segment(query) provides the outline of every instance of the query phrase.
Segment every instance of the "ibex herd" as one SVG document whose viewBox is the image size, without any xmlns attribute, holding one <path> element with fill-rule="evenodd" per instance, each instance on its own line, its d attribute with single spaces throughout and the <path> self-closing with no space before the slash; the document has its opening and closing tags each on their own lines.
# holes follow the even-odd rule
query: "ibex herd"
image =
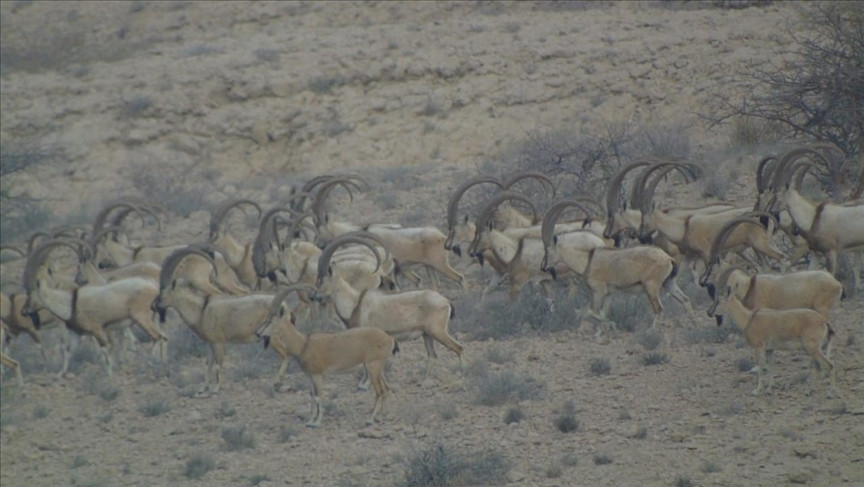
<svg viewBox="0 0 864 487">
<path fill-rule="evenodd" d="M 5 247 L 26 256 L 21 292 L 0 296 L 0 315 L 4 335 L 28 334 L 40 345 L 40 329 L 50 323 L 62 324 L 76 336 L 93 336 L 101 349 L 109 376 L 118 339 L 111 330 L 133 323 L 150 337 L 162 360 L 166 360 L 167 337 L 162 328 L 169 308 L 211 348 L 204 388 L 219 391 L 226 344 L 262 341 L 282 358 L 276 386 L 283 380 L 290 357 L 295 357 L 312 382 L 311 426 L 321 425 L 320 393 L 324 374 L 362 365 L 376 395 L 370 422 L 379 420 L 389 389 L 384 368 L 402 340 L 423 337 L 427 355 L 425 378 L 436 356 L 435 341 L 453 351 L 461 363 L 465 348 L 449 330 L 454 304 L 439 291 L 438 273 L 464 290 L 467 278 L 450 265 L 450 254 L 490 265 L 496 274 L 483 291 L 481 301 L 500 283 L 509 282 L 509 298 L 514 301 L 529 282 L 538 283 L 550 302 L 557 281 L 574 287 L 581 280 L 593 296 L 581 318 L 598 320 L 597 336 L 609 334 L 609 295 L 620 290 L 645 293 L 653 311 L 652 330 L 664 323 L 661 291 L 666 290 L 696 318 L 690 299 L 677 284 L 681 269 L 703 269 L 698 281 L 713 299 L 708 315 L 732 320 L 756 354 L 758 379 L 754 394 L 759 394 L 774 348 L 790 344 L 803 348 L 834 381 L 834 366 L 830 360 L 830 342 L 834 332 L 828 320 L 845 291 L 836 277 L 839 254 L 853 253 L 855 291 L 860 292 L 861 255 L 864 250 L 864 204 L 862 200 L 815 201 L 801 194 L 804 177 L 826 172 L 830 159 L 842 156 L 833 146 L 820 143 L 791 150 L 780 158 L 765 157 L 757 167 L 757 201 L 752 207 L 716 202 L 697 207 L 658 207 L 654 199 L 658 185 L 678 173 L 687 183 L 701 177 L 700 167 L 687 161 L 641 159 L 624 166 L 610 178 L 603 203 L 581 194 L 558 199 L 541 215 L 534 200 L 513 188 L 520 180 L 538 182 L 555 198 L 557 185 L 546 175 L 530 171 L 517 173 L 504 180 L 489 176 L 472 177 L 454 189 L 447 206 L 447 234 L 433 226 L 409 228 L 387 223 L 364 224 L 334 220 L 326 210 L 327 197 L 340 187 L 351 197 L 370 186 L 360 176 L 318 176 L 292 192 L 286 204 L 265 211 L 251 199 L 230 200 L 212 210 L 207 241 L 169 246 L 133 245 L 123 225 L 126 218 L 155 219 L 160 230 L 165 208 L 135 198 L 109 204 L 98 213 L 92 228 L 71 227 L 32 236 L 25 251 Z M 230 212 L 245 208 L 253 209 L 258 219 L 257 234 L 248 242 L 232 234 L 225 222 Z M 347 330 L 334 333 L 302 333 L 296 321 L 315 312 L 327 312 Z M 495 190 L 473 219 L 467 213 L 460 219 L 459 203 L 468 191 L 482 184 Z M 64 279 L 54 270 L 52 256 L 62 248 L 71 249 L 78 260 L 74 279 Z M 824 256 L 827 270 L 789 270 L 807 253 Z M 7 356 L 4 336 L 2 364 L 15 369 L 18 382 L 22 383 L 19 364 Z M 795 247 L 788 257 L 775 244 L 784 233 Z M 627 174 L 639 170 L 628 195 L 622 191 Z M 397 279 L 405 275 L 418 289 L 401 291 Z M 424 268 L 430 288 L 410 268 Z M 60 376 L 68 370 L 69 350 L 65 350 Z M 580 212 L 576 219 L 561 219 L 572 209 Z M 860 199 L 862 187 L 850 193 Z"/>
</svg>

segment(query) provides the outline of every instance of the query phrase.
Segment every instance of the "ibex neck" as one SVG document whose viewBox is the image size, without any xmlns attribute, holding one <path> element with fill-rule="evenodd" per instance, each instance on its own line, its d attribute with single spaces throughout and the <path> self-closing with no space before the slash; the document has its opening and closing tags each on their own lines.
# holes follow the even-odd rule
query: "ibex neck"
<svg viewBox="0 0 864 487">
<path fill-rule="evenodd" d="M 730 311 L 730 316 L 738 329 L 742 331 L 746 330 L 755 312 L 748 309 L 734 295 L 729 298 L 727 309 Z"/>
</svg>

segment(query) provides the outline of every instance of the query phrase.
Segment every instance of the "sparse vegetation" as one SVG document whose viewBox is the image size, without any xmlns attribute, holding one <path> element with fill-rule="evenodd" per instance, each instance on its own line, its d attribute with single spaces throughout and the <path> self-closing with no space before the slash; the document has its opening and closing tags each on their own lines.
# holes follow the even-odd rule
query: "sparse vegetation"
<svg viewBox="0 0 864 487">
<path fill-rule="evenodd" d="M 515 407 L 510 407 L 505 414 L 504 421 L 507 424 L 518 423 L 524 419 L 524 413 L 521 408 Z"/>
<path fill-rule="evenodd" d="M 745 357 L 737 360 L 736 364 L 738 372 L 749 372 L 755 367 L 755 363 L 750 359 Z"/>
<path fill-rule="evenodd" d="M 688 477 L 684 476 L 678 476 L 675 481 L 673 485 L 675 486 L 673 487 L 693 487 L 694 485 L 693 481 Z"/>
<path fill-rule="evenodd" d="M 226 447 L 229 451 L 237 451 L 245 449 L 250 449 L 255 447 L 256 442 L 253 434 L 247 430 L 245 426 L 223 427 L 221 436 L 225 443 Z"/>
<path fill-rule="evenodd" d="M 459 415 L 459 410 L 456 404 L 452 402 L 447 402 L 439 405 L 437 412 L 439 417 L 443 420 L 448 421 L 457 418 Z"/>
<path fill-rule="evenodd" d="M 156 398 L 147 399 L 146 402 L 139 406 L 139 412 L 148 417 L 153 417 L 158 416 L 167 412 L 170 410 L 170 406 L 164 400 Z"/>
<path fill-rule="evenodd" d="M 642 355 L 641 362 L 642 360 L 643 365 L 648 366 L 665 364 L 669 362 L 669 358 L 667 354 L 655 352 L 651 352 Z"/>
<path fill-rule="evenodd" d="M 195 455 L 186 461 L 184 472 L 184 474 L 187 478 L 197 480 L 202 478 L 209 472 L 215 468 L 215 463 L 211 457 L 204 455 Z"/>
<path fill-rule="evenodd" d="M 557 429 L 563 433 L 570 433 L 578 430 L 580 425 L 578 420 L 575 417 L 575 405 L 572 401 L 568 401 L 564 406 L 554 422 Z"/>
<path fill-rule="evenodd" d="M 648 433 L 647 427 L 643 426 L 640 426 L 634 435 L 635 440 L 636 439 L 643 439 L 647 438 L 647 431 Z"/>
<path fill-rule="evenodd" d="M 44 405 L 39 405 L 34 408 L 33 413 L 33 417 L 36 419 L 43 419 L 48 417 L 51 413 L 51 409 Z"/>
<path fill-rule="evenodd" d="M 285 443 L 289 441 L 297 435 L 296 429 L 290 426 L 283 425 L 280 426 L 279 441 L 281 443 Z"/>
<path fill-rule="evenodd" d="M 502 455 L 494 451 L 472 453 L 456 452 L 452 448 L 437 444 L 416 453 L 406 460 L 407 466 L 404 481 L 400 484 L 405 487 L 435 487 L 481 485 L 491 485 L 501 483 L 509 470 L 509 464 Z"/>
<path fill-rule="evenodd" d="M 651 351 L 656 350 L 662 343 L 663 337 L 660 333 L 644 331 L 637 334 L 636 339 L 639 344 L 647 351 Z"/>
<path fill-rule="evenodd" d="M 611 371 L 612 367 L 610 361 L 605 358 L 595 358 L 591 360 L 589 368 L 591 375 L 596 376 L 608 375 Z"/>
<path fill-rule="evenodd" d="M 331 76 L 320 76 L 310 79 L 307 85 L 309 90 L 317 94 L 331 94 L 333 90 L 345 84 L 346 80 L 340 75 L 333 75 Z"/>
<path fill-rule="evenodd" d="M 791 42 L 791 55 L 785 55 L 783 64 L 769 63 L 763 64 L 750 71 L 747 81 L 741 92 L 745 95 L 740 100 L 718 99 L 719 111 L 710 119 L 717 124 L 731 119 L 747 121 L 758 120 L 782 130 L 781 135 L 793 137 L 800 135 L 833 142 L 851 156 L 860 150 L 860 140 L 864 131 L 864 66 L 859 53 L 864 52 L 864 6 L 859 2 L 819 2 L 802 9 L 800 22 L 796 27 L 804 27 L 803 32 L 797 31 L 791 25 L 785 34 Z"/>
<path fill-rule="evenodd" d="M 70 466 L 73 469 L 77 469 L 89 465 L 90 461 L 85 457 L 81 455 L 76 455 L 73 459 Z"/>
<path fill-rule="evenodd" d="M 528 399 L 536 399 L 542 387 L 536 380 L 529 376 L 522 376 L 509 371 L 499 372 L 490 372 L 476 379 L 477 396 L 476 403 L 486 406 L 495 406 L 511 402 Z"/>
<path fill-rule="evenodd" d="M 604 453 L 594 453 L 593 460 L 595 465 L 607 465 L 613 463 L 612 458 L 608 455 Z"/>
</svg>

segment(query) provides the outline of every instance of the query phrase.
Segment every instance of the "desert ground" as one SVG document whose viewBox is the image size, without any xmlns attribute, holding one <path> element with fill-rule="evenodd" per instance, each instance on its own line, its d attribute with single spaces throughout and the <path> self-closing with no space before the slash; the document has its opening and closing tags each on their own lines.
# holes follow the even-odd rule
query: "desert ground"
<svg viewBox="0 0 864 487">
<path fill-rule="evenodd" d="M 683 156 L 703 164 L 707 175 L 692 184 L 672 180 L 657 192 L 663 203 L 697 204 L 719 198 L 750 206 L 755 198 L 754 168 L 760 158 L 794 141 L 744 142 L 735 124 L 709 126 L 703 117 L 718 100 L 740 98 L 742 81 L 755 66 L 781 62 L 805 5 L 787 2 L 727 9 L 710 2 L 5 2 L 0 3 L 2 54 L 0 117 L 3 150 L 38 153 L 40 165 L 2 179 L 4 196 L 34 204 L 3 216 L 3 245 L 22 245 L 31 233 L 71 223 L 90 223 L 102 204 L 126 196 L 152 199 L 171 211 L 160 232 L 152 222 L 132 228 L 139 243 L 190 243 L 206 239 L 210 209 L 231 198 L 250 198 L 266 209 L 284 203 L 292 187 L 320 174 L 354 172 L 369 181 L 369 189 L 354 195 L 336 194 L 329 213 L 339 219 L 445 227 L 447 199 L 459 182 L 474 175 L 556 167 L 555 151 L 570 148 L 577 161 L 594 141 L 630 134 L 615 147 L 624 151 L 582 174 L 550 173 L 564 193 L 602 196 L 604 178 L 623 162 L 647 153 Z M 26 335 L 12 342 L 8 353 L 22 363 L 24 388 L 4 368 L 0 412 L 0 485 L 11 486 L 296 485 L 369 486 L 474 485 L 695 486 L 864 485 L 864 296 L 849 296 L 833 313 L 837 393 L 830 394 L 823 380 L 807 395 L 815 369 L 802 352 L 777 352 L 774 394 L 752 397 L 751 353 L 738 332 L 705 316 L 710 299 L 685 271 L 679 280 L 697 310 L 693 320 L 666 294 L 666 344 L 646 330 L 652 319 L 645 296 L 614 295 L 612 315 L 620 328 L 602 341 L 577 316 L 587 297 L 559 295 L 554 308 L 530 285 L 513 304 L 502 287 L 479 301 L 492 272 L 463 256 L 449 259 L 468 278 L 465 290 L 442 278 L 440 289 L 457 311 L 450 327 L 466 348 L 461 372 L 454 354 L 440 346 L 431 374 L 424 380 L 425 351 L 421 340 L 403 341 L 386 374 L 393 390 L 383 423 L 365 426 L 374 394 L 357 390 L 354 372 L 326 378 L 323 426 L 309 429 L 309 382 L 294 363 L 281 390 L 273 386 L 280 360 L 258 343 L 230 346 L 220 392 L 201 394 L 207 350 L 200 340 L 169 314 L 169 363 L 156 360 L 145 339 L 108 378 L 91 341 L 84 340 L 66 377 L 58 379 L 60 330 L 43 330 L 47 362 Z M 2 291 L 19 292 L 23 260 L 3 255 Z M 252 239 L 256 221 L 235 215 L 231 229 L 240 238 Z M 339 328 L 332 323 L 304 323 L 305 330 Z"/>
</svg>

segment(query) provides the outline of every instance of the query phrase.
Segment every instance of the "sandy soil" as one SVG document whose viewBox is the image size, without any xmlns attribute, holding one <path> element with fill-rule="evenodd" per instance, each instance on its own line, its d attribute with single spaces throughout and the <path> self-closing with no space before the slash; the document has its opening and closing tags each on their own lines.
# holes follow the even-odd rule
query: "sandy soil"
<svg viewBox="0 0 864 487">
<path fill-rule="evenodd" d="M 714 96 L 734 97 L 748 68 L 782 58 L 786 23 L 798 17 L 794 3 L 736 10 L 669 2 L 602 4 L 529 2 L 401 3 L 4 2 L 0 5 L 3 57 L 0 127 L 3 142 L 36 137 L 62 152 L 62 162 L 2 183 L 12 195 L 41 199 L 55 224 L 91 220 L 101 203 L 123 195 L 154 197 L 175 210 L 162 235 L 150 227 L 135 234 L 140 241 L 191 242 L 205 237 L 210 207 L 230 197 L 249 197 L 268 207 L 281 202 L 291 184 L 331 171 L 354 171 L 372 180 L 372 188 L 347 206 L 342 198 L 331 210 L 343 218 L 443 226 L 446 199 L 461 177 L 507 162 L 504 154 L 530 134 L 597 132 L 604 122 L 682 128 L 693 154 L 710 155 L 729 178 L 727 198 L 749 204 L 754 196 L 752 169 L 763 152 L 730 149 L 729 127 L 707 129 L 697 121 Z M 808 397 L 806 379 L 814 370 L 802 354 L 778 352 L 774 395 L 750 397 L 756 378 L 738 367 L 750 354 L 736 334 L 725 336 L 704 313 L 706 299 L 695 285 L 684 288 L 697 302 L 698 319 L 691 321 L 669 297 L 671 345 L 658 350 L 669 362 L 647 366 L 642 362 L 650 351 L 640 333 L 618 332 L 608 344 L 597 343 L 586 329 L 520 333 L 512 337 L 482 338 L 501 316 L 501 296 L 482 309 L 475 299 L 489 275 L 466 260 L 453 259 L 470 280 L 468 292 L 446 283 L 441 291 L 457 305 L 456 333 L 466 346 L 464 379 L 451 352 L 441 349 L 430 379 L 421 380 L 425 354 L 421 341 L 405 342 L 387 374 L 394 391 L 384 423 L 365 427 L 373 393 L 355 390 L 353 373 L 327 379 L 324 427 L 307 430 L 309 399 L 305 378 L 294 366 L 283 390 L 272 389 L 278 359 L 257 345 L 231 347 L 223 392 L 198 395 L 205 363 L 201 347 L 183 328 L 168 329 L 174 341 L 170 375 L 150 357 L 145 343 L 111 379 L 81 352 L 73 375 L 55 380 L 57 331 L 46 331 L 50 365 L 46 366 L 27 337 L 14 342 L 10 352 L 24 363 L 26 386 L 22 391 L 3 373 L 0 481 L 3 486 L 110 485 L 403 485 L 416 455 L 437 445 L 461 459 L 485 452 L 502 461 L 501 475 L 476 481 L 488 485 L 714 485 L 719 486 L 864 485 L 863 297 L 846 300 L 835 316 L 839 395 L 827 396 L 823 383 Z M 484 406 L 484 391 L 496 379 L 509 382 L 517 396 Z M 700 183 L 664 191 L 661 198 L 688 203 L 702 200 Z M 232 450 L 225 433 L 242 428 L 255 439 L 251 449 Z M 17 287 L 21 261 L 6 261 L 1 274 L 5 292 Z M 565 434 L 555 424 L 570 403 L 579 428 Z M 213 462 L 201 480 L 190 479 L 190 461 Z M 592 359 L 606 359 L 612 369 L 603 376 L 591 372 Z M 504 417 L 515 407 L 525 418 L 509 425 Z M 651 323 L 637 318 L 645 307 L 635 308 L 637 331 Z"/>
</svg>

